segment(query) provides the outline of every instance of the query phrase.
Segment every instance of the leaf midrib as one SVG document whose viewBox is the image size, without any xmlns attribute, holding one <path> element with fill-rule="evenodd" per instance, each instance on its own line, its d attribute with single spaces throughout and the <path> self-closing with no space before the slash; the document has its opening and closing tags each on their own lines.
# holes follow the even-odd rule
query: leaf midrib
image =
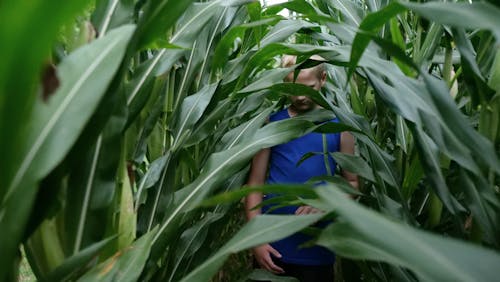
<svg viewBox="0 0 500 282">
<path fill-rule="evenodd" d="M 103 23 L 101 27 L 101 31 L 99 35 L 99 38 L 103 36 L 107 30 L 109 25 L 114 11 L 115 11 L 118 4 L 119 0 L 114 0 L 109 11 L 104 19 Z"/>
<path fill-rule="evenodd" d="M 8 199 L 13 190 L 13 188 L 17 186 L 29 168 L 40 149 L 43 145 L 62 115 L 76 96 L 79 90 L 92 74 L 97 67 L 102 63 L 103 58 L 105 58 L 116 45 L 120 42 L 120 38 L 118 38 L 113 42 L 106 46 L 104 50 L 99 55 L 91 64 L 83 74 L 81 78 L 74 85 L 70 90 L 68 95 L 63 100 L 61 104 L 57 109 L 52 117 L 43 128 L 40 134 L 33 144 L 33 145 L 26 155 L 21 163 L 20 167 L 7 191 L 4 202 Z"/>
<path fill-rule="evenodd" d="M 202 14 L 210 8 L 220 2 L 220 0 L 215 0 L 217 1 L 214 1 L 201 10 L 194 16 L 184 25 L 180 28 L 176 34 L 172 37 L 171 42 L 174 42 L 188 27 L 190 25 Z"/>
</svg>

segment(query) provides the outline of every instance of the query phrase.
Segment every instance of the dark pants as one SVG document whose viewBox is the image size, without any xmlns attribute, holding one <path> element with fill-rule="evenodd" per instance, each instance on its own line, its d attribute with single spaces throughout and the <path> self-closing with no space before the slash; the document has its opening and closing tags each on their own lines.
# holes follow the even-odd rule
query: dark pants
<svg viewBox="0 0 500 282">
<path fill-rule="evenodd" d="M 286 272 L 281 276 L 291 276 L 297 278 L 301 282 L 334 282 L 334 269 L 333 265 L 304 265 L 290 264 L 279 261 L 275 261 L 276 264 L 282 268 Z"/>
<path fill-rule="evenodd" d="M 274 263 L 285 271 L 285 273 L 279 275 L 282 276 L 289 276 L 297 278 L 301 282 L 334 282 L 334 265 L 316 265 L 312 266 L 308 265 L 302 265 L 285 263 L 277 259 L 273 259 Z M 260 267 L 254 259 L 254 266 L 256 269 Z"/>
</svg>

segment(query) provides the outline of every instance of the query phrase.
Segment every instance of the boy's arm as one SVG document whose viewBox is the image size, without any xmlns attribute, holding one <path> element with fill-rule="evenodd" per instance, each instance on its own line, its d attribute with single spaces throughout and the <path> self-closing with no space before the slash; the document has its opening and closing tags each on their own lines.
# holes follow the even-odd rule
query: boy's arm
<svg viewBox="0 0 500 282">
<path fill-rule="evenodd" d="M 353 155 L 354 153 L 354 148 L 355 144 L 353 135 L 351 133 L 347 132 L 343 132 L 342 131 L 341 136 L 340 152 Z M 348 170 L 342 169 L 342 175 L 350 184 L 350 185 L 356 189 L 358 189 L 359 186 L 358 179 L 357 175 L 347 171 Z"/>
<path fill-rule="evenodd" d="M 252 161 L 249 177 L 247 182 L 247 186 L 254 186 L 263 185 L 265 182 L 267 170 L 268 165 L 270 156 L 270 149 L 266 148 L 257 153 L 254 157 Z M 252 193 L 245 198 L 245 212 L 248 221 L 261 213 L 261 209 L 251 209 L 262 202 L 262 193 Z"/>
<path fill-rule="evenodd" d="M 249 177 L 247 182 L 247 186 L 256 186 L 265 184 L 268 165 L 270 157 L 270 149 L 268 148 L 262 150 L 253 157 Z M 269 244 L 263 244 L 252 249 L 257 263 L 263 268 L 274 273 L 284 273 L 284 270 L 274 263 L 271 256 L 280 257 L 282 255 Z M 257 192 L 248 195 L 245 199 L 245 212 L 248 221 L 262 213 L 260 209 L 251 209 L 262 202 L 262 193 L 257 193 Z"/>
</svg>

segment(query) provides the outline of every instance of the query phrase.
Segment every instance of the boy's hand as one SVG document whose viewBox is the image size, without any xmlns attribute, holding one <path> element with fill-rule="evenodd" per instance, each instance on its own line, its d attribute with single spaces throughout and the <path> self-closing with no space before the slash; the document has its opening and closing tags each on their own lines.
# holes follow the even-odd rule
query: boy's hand
<svg viewBox="0 0 500 282">
<path fill-rule="evenodd" d="M 295 215 L 302 215 L 318 213 L 322 213 L 323 211 L 320 210 L 310 206 L 301 206 L 295 211 Z"/>
<path fill-rule="evenodd" d="M 273 273 L 278 274 L 284 273 L 284 270 L 275 264 L 272 259 L 271 255 L 273 255 L 278 258 L 281 258 L 281 254 L 269 244 L 264 244 L 253 248 L 253 251 L 255 258 L 260 266 L 265 269 Z"/>
</svg>

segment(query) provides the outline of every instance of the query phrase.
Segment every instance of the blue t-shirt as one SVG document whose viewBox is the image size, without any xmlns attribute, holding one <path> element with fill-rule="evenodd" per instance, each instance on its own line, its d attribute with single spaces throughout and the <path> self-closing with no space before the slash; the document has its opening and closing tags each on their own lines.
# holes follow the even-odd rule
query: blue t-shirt
<svg viewBox="0 0 500 282">
<path fill-rule="evenodd" d="M 306 153 L 313 152 L 323 153 L 323 134 L 319 133 L 311 132 L 289 142 L 272 147 L 271 150 L 267 183 L 271 184 L 275 183 L 280 184 L 286 183 L 301 184 L 316 176 L 323 176 L 328 175 L 328 172 L 323 154 L 317 154 L 310 157 L 297 166 L 297 164 Z M 271 246 L 280 252 L 282 256 L 281 260 L 286 263 L 305 265 L 320 265 L 333 264 L 335 260 L 334 254 L 328 250 L 319 246 L 307 247 L 301 247 L 301 245 L 311 240 L 312 237 L 299 232 L 271 244 Z M 262 207 L 262 213 L 277 214 L 294 214 L 299 206 L 288 206 L 273 209 L 271 205 L 266 205 Z M 327 146 L 328 152 L 335 152 L 339 151 L 340 145 L 340 133 L 326 134 Z M 270 116 L 271 122 L 290 118 L 287 108 Z M 334 173 L 336 164 L 334 159 L 328 156 L 329 167 L 332 174 Z M 264 200 L 278 196 L 275 194 L 264 195 Z M 339 122 L 335 119 L 330 122 Z"/>
</svg>

